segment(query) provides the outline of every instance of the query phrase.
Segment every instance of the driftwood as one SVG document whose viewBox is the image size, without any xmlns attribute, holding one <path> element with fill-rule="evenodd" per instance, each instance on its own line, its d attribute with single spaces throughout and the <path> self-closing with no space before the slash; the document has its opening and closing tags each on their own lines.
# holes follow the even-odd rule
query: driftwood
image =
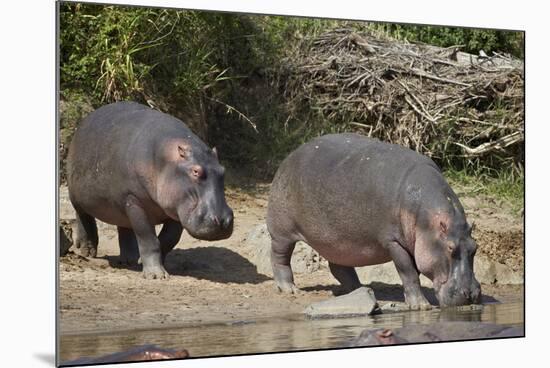
<svg viewBox="0 0 550 368">
<path fill-rule="evenodd" d="M 367 32 L 360 32 L 355 29 L 336 29 L 312 38 L 304 38 L 300 47 L 282 63 L 278 79 L 292 109 L 301 110 L 305 104 L 331 124 L 343 126 L 349 131 L 355 131 L 387 141 L 404 145 L 438 159 L 489 159 L 493 156 L 523 166 L 524 85 L 523 62 L 502 53 L 472 55 L 459 51 L 461 45 L 444 48 L 421 44 L 413 44 L 377 37 Z"/>
<path fill-rule="evenodd" d="M 472 148 L 457 142 L 453 142 L 457 145 L 463 148 L 465 152 L 465 157 L 473 157 L 482 155 L 488 152 L 497 150 L 501 150 L 509 146 L 524 140 L 523 134 L 520 132 L 515 132 L 491 142 L 484 143 L 474 148 Z"/>
</svg>

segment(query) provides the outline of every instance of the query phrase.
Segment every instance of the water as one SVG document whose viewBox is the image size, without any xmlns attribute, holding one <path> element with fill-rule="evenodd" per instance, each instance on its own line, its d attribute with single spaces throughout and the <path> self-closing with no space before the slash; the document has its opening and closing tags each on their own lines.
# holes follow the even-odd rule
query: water
<svg viewBox="0 0 550 368">
<path fill-rule="evenodd" d="M 112 332 L 61 336 L 61 361 L 71 360 L 81 357 L 95 357 L 129 349 L 137 345 L 154 344 L 162 348 L 179 349 L 186 348 L 192 357 L 229 355 L 345 347 L 365 329 L 384 328 L 396 328 L 412 324 L 428 324 L 440 321 L 471 321 L 486 322 L 510 326 L 522 327 L 524 322 L 524 314 L 523 302 L 517 300 L 501 304 L 499 303 L 488 304 L 475 308 L 436 309 L 429 311 L 412 311 L 389 313 L 373 316 L 346 318 L 310 320 L 301 315 L 294 315 L 235 322 L 181 326 L 172 328 Z"/>
</svg>

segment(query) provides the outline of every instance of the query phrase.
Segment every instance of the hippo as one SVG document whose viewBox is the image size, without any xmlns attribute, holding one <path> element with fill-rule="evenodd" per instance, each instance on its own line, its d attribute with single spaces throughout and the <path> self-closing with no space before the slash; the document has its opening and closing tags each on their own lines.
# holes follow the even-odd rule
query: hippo
<svg viewBox="0 0 550 368">
<path fill-rule="evenodd" d="M 188 351 L 184 349 L 180 350 L 163 349 L 153 345 L 145 345 L 141 346 L 138 346 L 126 351 L 114 353 L 99 357 L 93 358 L 81 358 L 74 360 L 63 362 L 62 366 L 86 365 L 112 363 L 131 362 L 147 361 L 173 359 L 182 359 L 190 357 Z"/>
<path fill-rule="evenodd" d="M 403 284 L 405 301 L 411 309 L 430 309 L 431 305 L 422 293 L 419 280 L 420 273 L 432 280 L 440 306 L 454 306 L 480 302 L 481 288 L 473 273 L 473 260 L 477 246 L 471 235 L 472 227 L 467 221 L 459 200 L 444 178 L 438 166 L 429 158 L 407 148 L 354 134 L 347 133 L 321 136 L 297 148 L 281 164 L 273 180 L 269 198 L 266 222 L 271 238 L 271 263 L 276 284 L 280 291 L 293 293 L 297 291 L 289 264 L 296 241 L 304 241 L 328 261 L 331 273 L 339 281 L 344 293 L 362 287 L 354 267 L 380 264 L 393 261 Z"/>
<path fill-rule="evenodd" d="M 228 238 L 233 232 L 233 212 L 226 202 L 224 192 L 224 168 L 219 163 L 216 150 L 208 147 L 181 121 L 171 116 L 134 102 L 116 102 L 102 107 L 89 114 L 80 124 L 70 144 L 67 165 L 67 178 L 69 197 L 76 213 L 74 243 L 82 255 L 95 257 L 97 253 L 98 239 L 96 219 L 117 226 L 121 264 L 141 263 L 143 267 L 143 276 L 148 279 L 167 279 L 168 274 L 163 265 L 166 255 L 178 242 L 184 229 L 195 238 L 205 240 L 218 240 Z M 161 232 L 156 236 L 155 227 L 162 223 Z"/>
<path fill-rule="evenodd" d="M 388 329 L 364 330 L 351 344 L 351 346 L 369 346 L 432 342 L 451 341 L 475 339 L 518 337 L 524 336 L 524 328 L 488 323 L 483 323 L 463 321 L 448 321 L 446 322 L 438 322 L 428 325 L 420 325 L 414 324 L 405 326 L 394 330 Z"/>
</svg>

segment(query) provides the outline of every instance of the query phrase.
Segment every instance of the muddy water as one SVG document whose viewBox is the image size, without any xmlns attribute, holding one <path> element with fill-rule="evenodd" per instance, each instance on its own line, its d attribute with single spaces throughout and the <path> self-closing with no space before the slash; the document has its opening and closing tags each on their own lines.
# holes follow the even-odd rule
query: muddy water
<svg viewBox="0 0 550 368">
<path fill-rule="evenodd" d="M 479 321 L 511 326 L 522 327 L 524 322 L 524 310 L 522 300 L 519 296 L 503 303 L 491 303 L 481 306 L 442 310 L 394 312 L 364 317 L 310 320 L 301 315 L 291 315 L 233 322 L 191 325 L 170 328 L 75 335 L 62 335 L 60 357 L 62 362 L 82 357 L 94 357 L 129 349 L 135 346 L 147 344 L 154 344 L 160 347 L 176 349 L 186 348 L 192 357 L 245 354 L 254 353 L 345 347 L 366 328 L 396 328 L 412 324 L 428 324 L 439 321 Z"/>
</svg>

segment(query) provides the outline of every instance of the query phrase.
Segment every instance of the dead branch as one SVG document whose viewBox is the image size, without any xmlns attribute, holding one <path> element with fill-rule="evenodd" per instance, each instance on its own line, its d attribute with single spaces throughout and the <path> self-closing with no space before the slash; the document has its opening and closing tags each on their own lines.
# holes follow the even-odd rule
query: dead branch
<svg viewBox="0 0 550 368">
<path fill-rule="evenodd" d="M 305 38 L 302 45 L 284 60 L 276 80 L 280 82 L 291 110 L 298 111 L 306 106 L 319 113 L 332 124 L 344 124 L 360 133 L 407 146 L 433 157 L 489 157 L 493 154 L 506 159 L 518 160 L 518 144 L 523 142 L 524 84 L 523 61 L 499 54 L 488 57 L 480 57 L 459 51 L 461 45 L 444 48 L 427 45 L 405 43 L 376 37 L 371 34 L 353 29 L 341 28 L 331 30 L 312 38 Z M 477 142 L 477 147 L 470 147 L 470 142 Z"/>
</svg>

